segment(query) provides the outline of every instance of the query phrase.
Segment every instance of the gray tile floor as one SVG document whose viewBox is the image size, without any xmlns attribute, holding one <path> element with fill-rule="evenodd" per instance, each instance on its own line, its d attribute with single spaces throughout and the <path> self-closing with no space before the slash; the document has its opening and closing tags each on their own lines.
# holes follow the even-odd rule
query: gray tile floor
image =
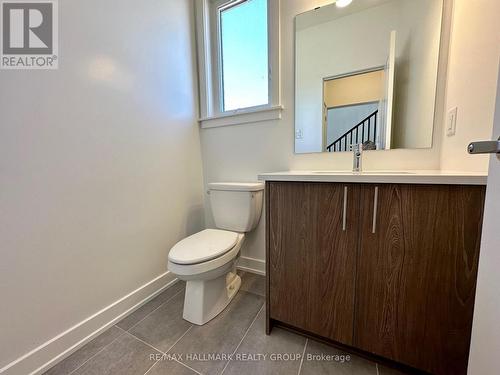
<svg viewBox="0 0 500 375">
<path fill-rule="evenodd" d="M 182 319 L 184 292 L 184 283 L 179 282 L 125 318 L 45 373 L 47 375 L 145 375 L 238 374 L 285 374 L 396 375 L 401 373 L 281 329 L 275 328 L 270 336 L 264 335 L 265 315 L 264 304 L 265 282 L 264 277 L 240 271 L 243 281 L 240 291 L 228 307 L 220 315 L 204 326 L 195 326 Z"/>
</svg>

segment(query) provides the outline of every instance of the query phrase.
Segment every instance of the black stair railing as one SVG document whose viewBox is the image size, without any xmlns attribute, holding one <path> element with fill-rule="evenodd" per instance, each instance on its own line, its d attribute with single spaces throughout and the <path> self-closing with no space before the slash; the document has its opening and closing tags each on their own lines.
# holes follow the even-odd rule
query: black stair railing
<svg viewBox="0 0 500 375">
<path fill-rule="evenodd" d="M 368 141 L 376 142 L 378 109 L 371 114 L 348 131 L 342 135 L 328 146 L 327 147 L 328 152 L 349 151 L 351 145 L 354 144 L 364 143 Z"/>
</svg>

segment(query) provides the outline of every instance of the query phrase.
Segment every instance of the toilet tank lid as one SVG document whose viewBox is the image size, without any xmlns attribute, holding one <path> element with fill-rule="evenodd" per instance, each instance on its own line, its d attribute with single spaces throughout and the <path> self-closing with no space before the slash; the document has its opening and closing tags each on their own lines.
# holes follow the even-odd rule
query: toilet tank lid
<svg viewBox="0 0 500 375">
<path fill-rule="evenodd" d="M 209 190 L 230 191 L 245 191 L 249 192 L 256 191 L 260 191 L 264 190 L 265 183 L 261 182 L 217 182 L 208 184 Z"/>
</svg>

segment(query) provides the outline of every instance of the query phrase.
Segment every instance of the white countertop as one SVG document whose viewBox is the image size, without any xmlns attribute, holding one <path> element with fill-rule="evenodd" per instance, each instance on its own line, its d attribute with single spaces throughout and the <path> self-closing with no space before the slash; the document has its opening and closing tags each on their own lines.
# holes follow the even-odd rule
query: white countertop
<svg viewBox="0 0 500 375">
<path fill-rule="evenodd" d="M 412 170 L 406 171 L 364 171 L 360 173 L 356 173 L 349 171 L 305 171 L 301 170 L 299 171 L 290 171 L 267 173 L 262 173 L 258 175 L 258 179 L 262 181 L 292 181 L 315 182 L 333 182 L 356 183 L 384 183 L 429 184 L 479 185 L 486 185 L 487 177 L 487 173 L 468 172 Z"/>
</svg>

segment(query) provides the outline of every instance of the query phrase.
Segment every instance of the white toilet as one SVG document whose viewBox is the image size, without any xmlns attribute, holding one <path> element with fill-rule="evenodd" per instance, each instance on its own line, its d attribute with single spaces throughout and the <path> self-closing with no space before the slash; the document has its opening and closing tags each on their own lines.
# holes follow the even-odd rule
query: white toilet
<svg viewBox="0 0 500 375">
<path fill-rule="evenodd" d="M 168 269 L 180 279 L 186 281 L 186 288 L 183 315 L 184 319 L 198 325 L 203 325 L 219 314 L 229 303 L 239 290 L 241 283 L 241 279 L 236 273 L 236 262 L 239 257 L 240 249 L 245 237 L 244 233 L 253 230 L 257 225 L 260 219 L 262 210 L 264 183 L 257 182 L 253 183 L 209 183 L 209 197 L 215 224 L 220 229 L 207 229 L 190 236 L 180 241 L 170 250 L 168 258 Z"/>
</svg>

